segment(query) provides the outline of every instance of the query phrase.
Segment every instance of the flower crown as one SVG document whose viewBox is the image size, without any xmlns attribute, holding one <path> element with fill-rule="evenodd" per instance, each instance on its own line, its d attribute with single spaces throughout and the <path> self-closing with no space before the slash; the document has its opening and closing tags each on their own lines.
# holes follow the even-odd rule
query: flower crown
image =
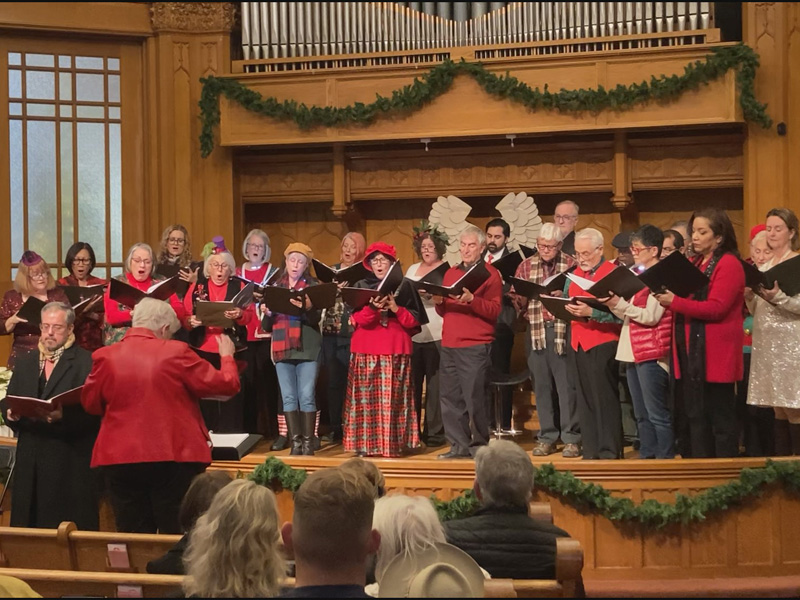
<svg viewBox="0 0 800 600">
<path fill-rule="evenodd" d="M 422 220 L 419 227 L 413 227 L 414 234 L 413 238 L 415 242 L 419 241 L 425 235 L 431 238 L 435 243 L 438 241 L 442 243 L 446 248 L 449 243 L 449 238 L 447 234 L 439 230 L 437 224 L 430 223 L 428 220 Z"/>
</svg>

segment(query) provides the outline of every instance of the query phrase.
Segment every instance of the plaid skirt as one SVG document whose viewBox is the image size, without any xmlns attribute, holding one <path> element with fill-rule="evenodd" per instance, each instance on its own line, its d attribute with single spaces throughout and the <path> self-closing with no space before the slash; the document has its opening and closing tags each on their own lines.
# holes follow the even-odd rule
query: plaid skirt
<svg viewBox="0 0 800 600">
<path fill-rule="evenodd" d="M 343 438 L 345 451 L 362 452 L 370 456 L 400 457 L 406 447 L 414 448 L 419 445 L 418 429 L 411 382 L 411 355 L 385 355 L 351 354 L 344 418 Z"/>
</svg>

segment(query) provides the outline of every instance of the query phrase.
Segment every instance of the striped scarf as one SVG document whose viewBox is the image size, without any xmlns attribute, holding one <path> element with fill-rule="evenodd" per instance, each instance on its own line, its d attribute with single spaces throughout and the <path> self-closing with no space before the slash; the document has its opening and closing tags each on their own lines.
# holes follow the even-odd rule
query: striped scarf
<svg viewBox="0 0 800 600">
<path fill-rule="evenodd" d="M 64 351 L 72 346 L 75 342 L 75 336 L 72 332 L 67 339 L 65 344 L 53 351 L 48 350 L 40 340 L 38 345 L 39 353 L 39 367 L 40 373 L 44 370 L 45 364 L 48 360 L 55 365 L 60 359 Z"/>
<path fill-rule="evenodd" d="M 302 350 L 302 328 L 303 316 L 298 317 L 284 314 L 276 314 L 272 326 L 272 343 L 271 347 L 274 362 L 278 362 L 285 359 L 291 350 Z M 289 287 L 288 275 L 285 272 L 276 283 L 275 285 L 279 287 Z M 292 289 L 298 290 L 307 287 L 306 279 L 302 277 Z"/>
<path fill-rule="evenodd" d="M 527 305 L 527 317 L 530 327 L 531 342 L 533 350 L 543 350 L 546 346 L 544 310 L 542 303 L 538 300 L 532 298 Z M 520 265 L 518 277 L 541 285 L 544 280 L 544 269 L 540 256 L 536 254 L 525 261 Z M 563 355 L 566 350 L 566 338 L 567 324 L 563 320 L 555 319 L 554 329 L 555 337 L 555 350 L 558 355 Z M 553 275 L 557 275 L 571 268 L 574 264 L 574 259 L 561 251 L 555 258 L 555 269 Z"/>
</svg>

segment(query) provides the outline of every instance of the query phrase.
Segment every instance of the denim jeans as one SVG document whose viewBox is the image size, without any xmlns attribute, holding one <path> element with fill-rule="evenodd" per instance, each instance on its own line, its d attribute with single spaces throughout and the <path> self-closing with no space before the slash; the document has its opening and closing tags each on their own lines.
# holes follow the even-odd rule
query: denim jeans
<svg viewBox="0 0 800 600">
<path fill-rule="evenodd" d="M 656 360 L 628 365 L 627 376 L 639 433 L 641 458 L 675 458 L 674 434 L 668 400 L 669 375 Z"/>
<path fill-rule="evenodd" d="M 282 396 L 284 413 L 299 410 L 303 412 L 316 412 L 315 397 L 315 387 L 319 361 L 309 361 L 287 360 L 276 363 L 276 370 Z"/>
</svg>

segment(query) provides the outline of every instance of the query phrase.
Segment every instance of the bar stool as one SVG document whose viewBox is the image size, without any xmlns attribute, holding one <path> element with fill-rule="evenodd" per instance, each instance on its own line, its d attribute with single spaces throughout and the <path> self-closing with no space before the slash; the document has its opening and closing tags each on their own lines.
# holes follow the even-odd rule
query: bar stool
<svg viewBox="0 0 800 600">
<path fill-rule="evenodd" d="M 488 386 L 491 388 L 494 405 L 495 425 L 495 429 L 489 432 L 497 439 L 502 439 L 502 437 L 515 437 L 520 435 L 524 432 L 514 428 L 514 409 L 512 403 L 512 411 L 511 428 L 506 430 L 502 430 L 502 395 L 503 389 L 508 387 L 515 388 L 523 384 L 531 378 L 530 371 L 526 370 L 513 374 L 500 373 L 492 368 L 489 373 L 489 379 Z"/>
</svg>

